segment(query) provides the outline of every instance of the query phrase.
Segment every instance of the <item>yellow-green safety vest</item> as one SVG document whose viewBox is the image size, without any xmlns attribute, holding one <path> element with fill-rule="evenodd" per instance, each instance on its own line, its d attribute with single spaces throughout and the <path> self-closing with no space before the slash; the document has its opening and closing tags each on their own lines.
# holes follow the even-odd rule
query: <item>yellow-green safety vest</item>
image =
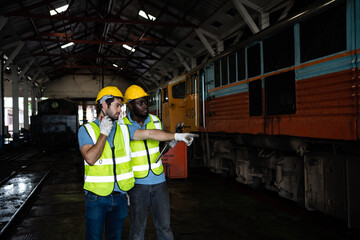
<svg viewBox="0 0 360 240">
<path fill-rule="evenodd" d="M 84 189 L 101 196 L 106 196 L 113 192 L 115 182 L 117 182 L 119 187 L 122 191 L 129 191 L 134 185 L 135 181 L 131 163 L 130 137 L 127 125 L 118 123 L 117 122 L 113 142 L 114 146 L 113 150 L 107 140 L 106 142 L 102 154 L 93 166 L 89 165 L 84 159 L 85 174 L 84 179 Z M 91 122 L 84 125 L 95 145 L 100 135 L 100 129 L 95 122 Z"/>
<path fill-rule="evenodd" d="M 155 175 L 160 175 L 164 170 L 161 159 L 157 163 L 156 161 L 160 153 L 159 145 L 159 141 L 148 139 L 149 140 L 137 141 L 131 141 L 130 145 L 131 147 L 131 161 L 135 178 L 142 178 L 147 177 L 150 169 Z M 146 129 L 155 129 L 162 130 L 161 122 L 157 116 L 149 114 L 151 121 L 146 125 Z M 128 118 L 124 117 L 122 120 L 125 124 L 132 125 Z"/>
</svg>

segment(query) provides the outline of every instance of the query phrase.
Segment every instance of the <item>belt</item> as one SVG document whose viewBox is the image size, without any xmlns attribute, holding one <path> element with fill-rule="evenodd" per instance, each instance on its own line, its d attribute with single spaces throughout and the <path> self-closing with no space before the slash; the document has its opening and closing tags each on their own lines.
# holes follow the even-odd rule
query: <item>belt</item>
<svg viewBox="0 0 360 240">
<path fill-rule="evenodd" d="M 124 193 L 118 191 L 114 191 L 109 195 L 124 195 Z"/>
</svg>

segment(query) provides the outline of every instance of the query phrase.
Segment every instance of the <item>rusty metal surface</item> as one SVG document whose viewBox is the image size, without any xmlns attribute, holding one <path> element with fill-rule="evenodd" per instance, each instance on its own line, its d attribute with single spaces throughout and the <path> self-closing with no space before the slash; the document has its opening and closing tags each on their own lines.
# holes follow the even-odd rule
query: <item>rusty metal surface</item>
<svg viewBox="0 0 360 240">
<path fill-rule="evenodd" d="M 278 135 L 283 135 L 329 139 L 352 140 L 357 140 L 358 122 L 356 111 L 359 111 L 356 101 L 354 89 L 355 83 L 352 69 L 334 74 L 330 74 L 299 81 L 296 82 L 296 106 L 297 110 L 295 114 L 269 116 L 249 117 L 249 108 L 248 93 L 240 93 L 213 99 L 207 101 L 208 111 L 208 124 L 207 130 L 210 132 L 221 132 Z M 263 100 L 263 110 L 265 105 Z"/>
</svg>

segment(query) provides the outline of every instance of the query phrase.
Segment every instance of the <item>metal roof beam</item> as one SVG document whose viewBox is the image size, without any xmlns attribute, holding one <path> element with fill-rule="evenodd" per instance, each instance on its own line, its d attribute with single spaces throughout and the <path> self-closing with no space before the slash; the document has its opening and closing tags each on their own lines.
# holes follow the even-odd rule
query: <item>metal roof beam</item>
<svg viewBox="0 0 360 240">
<path fill-rule="evenodd" d="M 243 4 L 244 0 L 232 0 L 232 1 L 234 5 L 249 27 L 253 34 L 254 34 L 260 31 L 258 27 L 248 12 Z"/>
<path fill-rule="evenodd" d="M 132 25 L 148 25 L 155 26 L 176 27 L 183 27 L 194 28 L 194 25 L 191 25 L 187 23 L 162 22 L 147 20 L 149 21 L 139 20 L 129 20 L 119 19 L 118 17 L 112 16 L 105 18 L 82 17 L 71 16 L 57 15 L 49 16 L 51 15 L 35 14 L 19 12 L 17 13 L 12 13 L 14 14 L 6 13 L 3 15 L 7 17 L 13 16 L 26 17 L 30 18 L 51 19 L 65 20 L 76 21 L 94 22 L 107 23 L 112 23 Z"/>
<path fill-rule="evenodd" d="M 161 43 L 141 42 L 129 42 L 109 41 L 105 41 L 101 40 L 95 41 L 91 40 L 71 39 L 55 39 L 36 37 L 29 37 L 22 40 L 27 41 L 31 41 L 50 42 L 60 42 L 67 43 L 72 42 L 80 44 L 95 44 L 114 45 L 122 45 L 126 44 L 130 46 L 141 45 L 163 47 L 174 47 L 170 44 L 166 43 Z"/>
<path fill-rule="evenodd" d="M 5 16 L 0 16 L 0 31 L 1 31 L 3 27 L 7 24 L 8 18 L 4 17 Z"/>
<path fill-rule="evenodd" d="M 199 29 L 195 29 L 195 32 L 201 41 L 202 43 L 210 54 L 214 57 L 216 55 L 213 49 L 212 48 L 212 47 L 207 40 L 203 34 L 203 33 L 204 32 Z"/>
<path fill-rule="evenodd" d="M 185 68 L 188 72 L 190 69 L 191 69 L 187 63 L 184 59 L 183 57 L 177 48 L 175 48 L 174 51 L 179 60 Z"/>
<path fill-rule="evenodd" d="M 30 66 L 34 63 L 35 59 L 36 58 L 32 58 L 25 68 L 21 70 L 20 78 L 24 77 L 26 72 L 27 72 Z"/>
<path fill-rule="evenodd" d="M 23 47 L 25 43 L 24 42 L 20 42 L 17 46 L 15 50 L 13 51 L 8 59 L 5 64 L 4 67 L 5 68 L 9 66 L 9 64 L 11 64 L 13 60 L 21 50 Z"/>
</svg>

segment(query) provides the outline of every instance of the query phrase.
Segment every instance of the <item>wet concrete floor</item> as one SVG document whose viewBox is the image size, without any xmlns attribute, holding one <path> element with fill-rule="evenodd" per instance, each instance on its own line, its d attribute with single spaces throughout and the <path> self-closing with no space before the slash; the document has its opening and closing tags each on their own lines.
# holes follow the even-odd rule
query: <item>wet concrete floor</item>
<svg viewBox="0 0 360 240">
<path fill-rule="evenodd" d="M 171 204 L 171 220 L 174 238 L 178 240 L 209 240 L 266 239 L 360 239 L 358 232 L 347 228 L 345 223 L 325 216 L 319 213 L 308 211 L 292 203 L 272 195 L 266 195 L 252 190 L 233 181 L 225 180 L 211 173 L 207 169 L 197 168 L 190 168 L 188 179 L 169 180 L 169 188 Z M 77 151 L 65 151 L 48 156 L 55 160 L 54 171 L 48 179 L 37 200 L 23 221 L 14 232 L 12 240 L 28 239 L 57 240 L 84 239 L 84 196 L 82 188 L 82 175 L 83 161 Z M 149 216 L 145 239 L 150 240 L 157 239 L 151 218 Z M 127 219 L 124 226 L 122 239 L 128 239 L 129 231 L 129 220 Z"/>
</svg>

